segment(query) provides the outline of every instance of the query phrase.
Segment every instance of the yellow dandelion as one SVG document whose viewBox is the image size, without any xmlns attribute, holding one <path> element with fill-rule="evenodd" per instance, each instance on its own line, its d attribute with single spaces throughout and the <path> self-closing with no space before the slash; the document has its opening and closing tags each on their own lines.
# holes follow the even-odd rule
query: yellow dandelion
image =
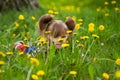
<svg viewBox="0 0 120 80">
<path fill-rule="evenodd" d="M 114 8 L 115 11 L 119 11 L 119 8 L 117 7 Z"/>
<path fill-rule="evenodd" d="M 68 34 L 72 33 L 72 30 L 67 30 L 67 32 Z"/>
<path fill-rule="evenodd" d="M 99 12 L 101 11 L 101 7 L 100 7 L 96 9 L 98 13 Z"/>
<path fill-rule="evenodd" d="M 37 27 L 39 24 L 38 20 L 35 24 Z"/>
<path fill-rule="evenodd" d="M 0 74 L 4 72 L 5 71 L 0 69 Z"/>
<path fill-rule="evenodd" d="M 111 2 L 111 4 L 116 4 L 116 2 L 117 1 L 113 0 Z"/>
<path fill-rule="evenodd" d="M 69 74 L 72 75 L 76 75 L 78 73 L 75 71 L 70 71 Z"/>
<path fill-rule="evenodd" d="M 46 42 L 43 42 L 43 44 L 48 44 L 47 40 Z"/>
<path fill-rule="evenodd" d="M 83 22 L 83 19 L 79 18 L 81 19 L 78 19 L 79 22 Z"/>
<path fill-rule="evenodd" d="M 45 34 L 50 34 L 51 31 L 45 31 Z"/>
<path fill-rule="evenodd" d="M 95 62 L 97 58 L 95 56 L 93 59 L 94 63 Z"/>
<path fill-rule="evenodd" d="M 60 42 L 64 41 L 64 38 L 60 38 L 62 37 L 58 38 L 58 40 L 56 41 Z"/>
<path fill-rule="evenodd" d="M 69 46 L 69 44 L 65 43 L 67 44 L 65 44 L 60 45 L 64 48 Z"/>
<path fill-rule="evenodd" d="M 49 43 L 47 42 L 38 42 L 38 44 L 37 45 L 41 47 L 42 46 L 45 44 Z"/>
<path fill-rule="evenodd" d="M 76 24 L 75 27 L 75 29 L 78 29 L 76 30 L 80 29 L 80 24 Z"/>
<path fill-rule="evenodd" d="M 30 18 L 33 20 L 37 19 L 33 16 Z"/>
<path fill-rule="evenodd" d="M 87 29 L 91 32 L 95 31 L 94 30 L 94 23 L 91 23 L 87 26 L 89 26 L 89 29 Z"/>
<path fill-rule="evenodd" d="M 82 25 L 84 23 L 81 22 L 78 24 Z"/>
<path fill-rule="evenodd" d="M 81 36 L 80 38 L 83 40 L 86 40 L 90 37 L 86 36 Z"/>
<path fill-rule="evenodd" d="M 15 37 L 17 35 L 14 33 L 13 32 L 12 37 Z"/>
<path fill-rule="evenodd" d="M 30 32 L 28 32 L 26 34 L 28 38 L 30 36 Z"/>
<path fill-rule="evenodd" d="M 19 20 L 24 20 L 24 16 L 21 14 L 20 16 L 19 14 L 19 18 L 18 16 Z"/>
<path fill-rule="evenodd" d="M 0 56 L 1 56 L 5 57 L 6 55 L 2 52 L 0 50 Z"/>
<path fill-rule="evenodd" d="M 120 58 L 116 60 L 115 63 L 118 65 L 120 65 Z"/>
<path fill-rule="evenodd" d="M 105 0 L 104 5 L 108 5 L 110 3 L 106 1 Z"/>
<path fill-rule="evenodd" d="M 65 10 L 70 10 L 70 6 L 63 6 L 62 9 Z"/>
<path fill-rule="evenodd" d="M 72 33 L 75 35 L 78 33 L 74 32 Z"/>
<path fill-rule="evenodd" d="M 79 40 L 75 40 L 76 43 L 79 43 Z"/>
<path fill-rule="evenodd" d="M 5 54 L 10 55 L 14 54 L 12 53 L 14 52 L 8 52 Z"/>
<path fill-rule="evenodd" d="M 39 60 L 36 58 L 30 58 L 30 62 L 35 65 L 38 66 L 39 64 Z"/>
<path fill-rule="evenodd" d="M 38 42 L 37 46 L 38 45 L 39 46 L 43 46 L 43 43 L 45 42 Z"/>
<path fill-rule="evenodd" d="M 109 13 L 105 13 L 104 16 L 107 16 L 105 17 L 109 16 Z"/>
<path fill-rule="evenodd" d="M 19 27 L 19 23 L 15 21 L 14 24 L 16 28 Z"/>
<path fill-rule="evenodd" d="M 81 43 L 77 45 L 80 47 L 84 47 L 84 44 Z"/>
<path fill-rule="evenodd" d="M 29 45 L 25 44 L 24 45 L 25 47 L 29 47 Z"/>
<path fill-rule="evenodd" d="M 61 7 L 61 10 L 73 11 L 75 8 L 74 6 L 65 6 Z"/>
<path fill-rule="evenodd" d="M 120 70 L 119 70 L 115 72 L 115 76 L 116 78 L 120 78 Z"/>
<path fill-rule="evenodd" d="M 4 65 L 5 63 L 5 62 L 0 60 L 0 65 Z"/>
<path fill-rule="evenodd" d="M 66 21 L 69 17 L 70 16 L 66 16 Z"/>
<path fill-rule="evenodd" d="M 102 30 L 100 31 L 104 30 L 104 26 L 102 25 L 100 25 L 99 28 L 99 30 Z"/>
<path fill-rule="evenodd" d="M 56 15 L 60 13 L 56 11 L 52 13 Z"/>
<path fill-rule="evenodd" d="M 53 14 L 55 12 L 52 10 L 48 10 L 48 14 Z"/>
<path fill-rule="evenodd" d="M 33 73 L 32 78 L 34 80 L 39 80 L 38 76 L 34 74 Z"/>
<path fill-rule="evenodd" d="M 25 54 L 23 52 L 19 52 L 19 55 Z"/>
<path fill-rule="evenodd" d="M 95 34 L 93 34 L 91 35 L 95 38 L 99 38 L 99 36 Z"/>
<path fill-rule="evenodd" d="M 39 41 L 42 42 L 46 41 L 45 40 L 44 36 L 43 38 L 42 36 Z"/>
<path fill-rule="evenodd" d="M 25 36 L 24 41 L 28 41 L 28 37 L 27 39 Z"/>
<path fill-rule="evenodd" d="M 46 74 L 45 73 L 43 70 L 39 70 L 37 73 L 38 76 L 42 76 Z"/>
<path fill-rule="evenodd" d="M 27 55 L 28 60 L 31 56 L 30 54 L 27 54 Z"/>
<path fill-rule="evenodd" d="M 104 44 L 105 43 L 101 42 L 101 46 L 104 46 Z"/>
<path fill-rule="evenodd" d="M 103 78 L 108 80 L 110 76 L 109 75 L 108 73 L 104 73 L 102 74 Z"/>
<path fill-rule="evenodd" d="M 72 18 L 75 22 L 76 20 L 76 16 L 72 16 Z"/>
</svg>

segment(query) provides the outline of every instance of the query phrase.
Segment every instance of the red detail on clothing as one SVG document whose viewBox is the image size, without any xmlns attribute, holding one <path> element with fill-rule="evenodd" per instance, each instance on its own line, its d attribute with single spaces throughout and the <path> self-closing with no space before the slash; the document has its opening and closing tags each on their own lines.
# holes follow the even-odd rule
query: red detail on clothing
<svg viewBox="0 0 120 80">
<path fill-rule="evenodd" d="M 21 45 L 16 48 L 18 49 L 23 52 L 24 52 L 24 51 L 26 47 L 27 46 Z"/>
</svg>

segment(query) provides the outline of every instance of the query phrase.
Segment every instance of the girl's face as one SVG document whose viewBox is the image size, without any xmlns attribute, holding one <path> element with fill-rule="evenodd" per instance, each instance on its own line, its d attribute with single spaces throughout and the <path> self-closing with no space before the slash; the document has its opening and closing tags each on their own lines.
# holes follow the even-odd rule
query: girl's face
<svg viewBox="0 0 120 80">
<path fill-rule="evenodd" d="M 52 24 L 50 24 L 48 29 L 47 30 L 51 32 L 47 35 L 46 35 L 48 40 L 51 42 L 53 42 L 56 48 L 60 48 L 63 46 L 61 46 L 64 42 L 65 44 L 68 37 L 68 34 L 67 33 L 68 29 L 66 25 L 66 24 L 59 20 L 55 20 L 57 21 L 52 22 Z"/>
<path fill-rule="evenodd" d="M 63 46 L 60 46 L 64 43 L 66 43 L 67 38 L 72 35 L 68 35 L 67 31 L 69 30 L 73 31 L 75 27 L 75 21 L 70 17 L 69 16 L 65 22 L 64 22 L 61 20 L 54 20 L 53 17 L 55 16 L 47 14 L 45 15 L 44 15 L 40 18 L 39 23 L 38 31 L 40 35 L 44 36 L 44 34 L 46 38 L 47 36 L 47 39 L 51 42 L 53 42 L 56 48 L 60 48 Z M 43 33 L 47 31 L 50 31 L 50 33 Z"/>
<path fill-rule="evenodd" d="M 57 37 L 47 36 L 47 37 L 50 42 L 53 42 L 56 48 L 62 48 L 62 46 L 60 46 L 68 41 L 66 41 L 68 37 L 67 35 L 64 36 Z"/>
</svg>

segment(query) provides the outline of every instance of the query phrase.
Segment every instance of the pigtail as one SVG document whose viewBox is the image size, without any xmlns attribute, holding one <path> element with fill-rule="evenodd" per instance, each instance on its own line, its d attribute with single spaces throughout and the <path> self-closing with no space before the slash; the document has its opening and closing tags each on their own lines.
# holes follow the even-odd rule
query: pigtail
<svg viewBox="0 0 120 80">
<path fill-rule="evenodd" d="M 39 23 L 39 28 L 41 31 L 45 30 L 47 25 L 48 25 L 49 22 L 53 20 L 53 15 L 45 14 L 47 15 L 44 15 L 40 18 Z"/>
<path fill-rule="evenodd" d="M 66 26 L 67 24 L 68 29 L 73 31 L 75 27 L 75 22 L 70 16 L 65 22 Z"/>
</svg>

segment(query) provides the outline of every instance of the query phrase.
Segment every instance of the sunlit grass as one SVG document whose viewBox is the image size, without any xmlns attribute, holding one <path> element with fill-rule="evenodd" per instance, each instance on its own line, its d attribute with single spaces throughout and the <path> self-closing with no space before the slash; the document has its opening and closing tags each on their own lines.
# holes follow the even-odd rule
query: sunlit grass
<svg viewBox="0 0 120 80">
<path fill-rule="evenodd" d="M 67 2 L 63 0 L 60 0 L 61 4 L 56 3 L 58 2 L 51 1 L 50 4 L 44 5 L 46 3 L 43 1 L 40 2 L 43 4 L 44 9 L 43 10 L 37 9 L 32 10 L 32 11 L 24 9 L 22 12 L 13 11 L 9 11 L 5 13 L 0 13 L 0 46 L 1 44 L 0 51 L 0 80 L 8 80 L 6 79 L 13 80 L 67 80 L 103 80 L 101 79 L 110 80 L 115 80 L 120 78 L 120 53 L 119 55 L 120 49 L 119 50 L 120 45 L 120 34 L 119 29 L 120 31 L 119 24 L 120 26 L 119 20 L 120 16 L 119 13 L 120 13 L 119 9 L 118 2 L 114 0 L 110 2 L 111 1 L 101 1 L 102 6 L 96 6 L 96 8 L 88 7 L 82 7 L 89 3 L 91 5 L 93 4 L 92 3 L 85 1 L 81 2 L 80 7 L 76 1 L 74 4 L 72 3 L 75 0 L 70 0 L 71 2 Z M 45 14 L 49 14 L 47 13 L 55 15 L 55 19 L 60 19 L 64 21 L 65 21 L 68 16 L 71 16 L 76 22 L 75 30 L 73 31 L 73 36 L 67 40 L 67 44 L 62 44 L 62 49 L 58 49 L 57 51 L 52 43 L 49 48 L 48 50 L 48 42 L 45 38 L 41 37 L 38 37 L 37 31 L 38 21 L 41 15 Z M 29 45 L 32 44 L 35 48 L 39 49 L 31 55 L 32 54 L 24 53 L 14 49 L 14 43 L 18 41 L 23 41 L 25 45 Z M 67 31 L 68 35 L 72 33 L 71 31 Z M 48 31 L 44 34 L 49 34 L 50 32 Z M 62 37 L 58 40 L 62 41 Z"/>
</svg>

